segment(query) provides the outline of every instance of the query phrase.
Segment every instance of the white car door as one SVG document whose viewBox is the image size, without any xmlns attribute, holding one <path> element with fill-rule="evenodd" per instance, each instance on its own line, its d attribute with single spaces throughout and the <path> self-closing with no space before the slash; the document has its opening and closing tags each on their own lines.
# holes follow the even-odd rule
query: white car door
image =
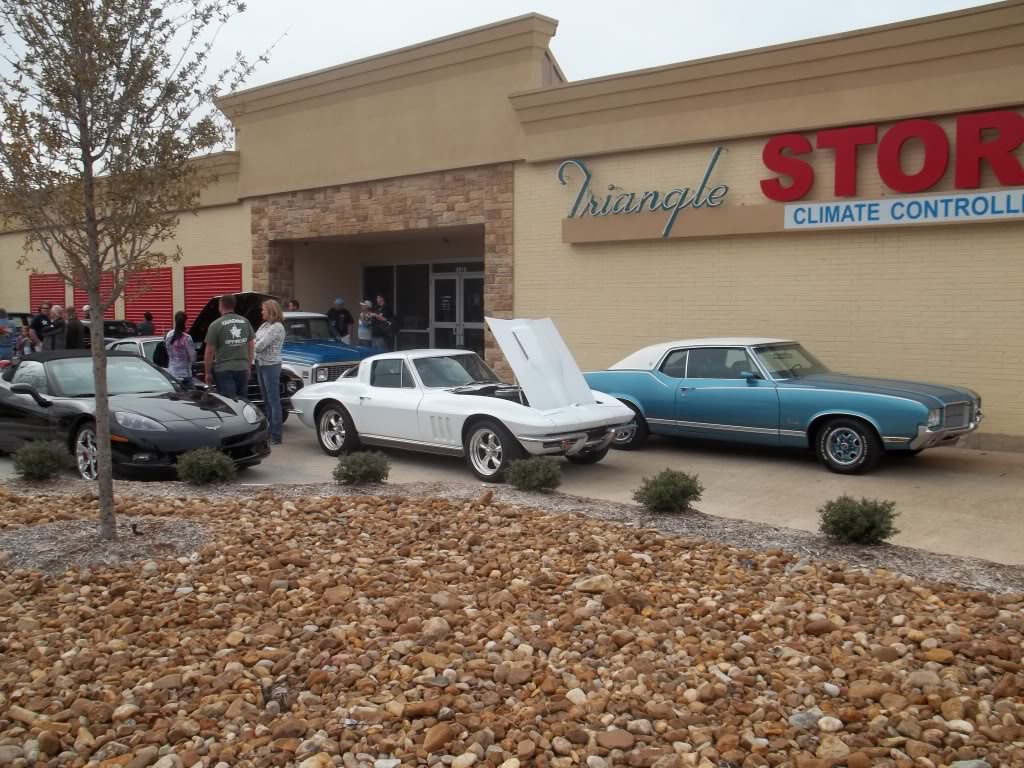
<svg viewBox="0 0 1024 768">
<path fill-rule="evenodd" d="M 360 434 L 403 440 L 418 441 L 422 440 L 418 419 L 418 411 L 423 395 L 404 360 L 400 358 L 386 358 L 370 362 L 369 380 L 368 385 L 359 397 L 353 416 Z"/>
</svg>

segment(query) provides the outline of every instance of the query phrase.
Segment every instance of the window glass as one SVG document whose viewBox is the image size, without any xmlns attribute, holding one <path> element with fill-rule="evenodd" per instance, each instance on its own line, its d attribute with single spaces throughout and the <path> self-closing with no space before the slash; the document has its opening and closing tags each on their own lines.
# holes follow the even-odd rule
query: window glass
<svg viewBox="0 0 1024 768">
<path fill-rule="evenodd" d="M 371 369 L 371 376 L 370 385 L 375 387 L 390 388 L 415 388 L 414 383 L 410 373 L 401 359 L 387 359 L 374 362 Z"/>
<path fill-rule="evenodd" d="M 336 331 L 326 318 L 313 318 L 311 319 L 285 319 L 284 324 L 286 335 L 286 341 L 292 342 L 307 341 L 336 341 L 340 339 Z"/>
<path fill-rule="evenodd" d="M 787 344 L 757 348 L 756 353 L 773 378 L 789 378 L 829 372 L 829 369 L 801 346 L 797 344 Z"/>
<path fill-rule="evenodd" d="M 138 354 L 138 349 L 135 342 L 122 342 L 113 346 L 114 351 L 124 352 L 134 354 Z"/>
<path fill-rule="evenodd" d="M 148 341 L 143 343 L 144 353 L 144 357 L 151 362 L 154 360 L 155 350 L 160 341 Z"/>
<path fill-rule="evenodd" d="M 48 394 L 48 384 L 45 369 L 43 364 L 35 361 L 27 361 L 21 363 L 16 370 L 11 380 L 11 384 L 25 384 L 33 387 L 41 394 Z"/>
<path fill-rule="evenodd" d="M 496 374 L 475 354 L 416 358 L 414 364 L 425 387 L 432 388 L 445 388 L 462 386 L 473 383 L 501 383 Z"/>
<path fill-rule="evenodd" d="M 108 389 L 110 395 L 131 394 L 167 393 L 175 391 L 175 386 L 169 378 L 151 364 L 138 357 L 110 357 L 107 362 Z M 58 359 L 50 363 L 50 369 L 59 395 L 67 397 L 77 397 L 92 396 L 96 393 L 91 357 Z"/>
<path fill-rule="evenodd" d="M 687 350 L 673 350 L 666 358 L 661 368 L 661 372 L 666 375 L 673 378 L 686 378 Z"/>
<path fill-rule="evenodd" d="M 689 351 L 687 370 L 687 378 L 740 379 L 742 372 L 758 372 L 756 367 L 744 349 L 738 348 L 696 348 Z"/>
</svg>

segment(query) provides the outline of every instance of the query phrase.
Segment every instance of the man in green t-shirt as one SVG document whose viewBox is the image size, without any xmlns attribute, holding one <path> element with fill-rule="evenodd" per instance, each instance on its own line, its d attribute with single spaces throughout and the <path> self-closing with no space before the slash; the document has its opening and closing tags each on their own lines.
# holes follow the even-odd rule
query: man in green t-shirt
<svg viewBox="0 0 1024 768">
<path fill-rule="evenodd" d="M 247 319 L 235 313 L 236 300 L 233 295 L 227 294 L 220 297 L 219 306 L 221 317 L 211 324 L 206 336 L 204 358 L 206 384 L 216 386 L 218 393 L 226 397 L 245 399 L 254 353 L 255 340 L 252 327 Z"/>
</svg>

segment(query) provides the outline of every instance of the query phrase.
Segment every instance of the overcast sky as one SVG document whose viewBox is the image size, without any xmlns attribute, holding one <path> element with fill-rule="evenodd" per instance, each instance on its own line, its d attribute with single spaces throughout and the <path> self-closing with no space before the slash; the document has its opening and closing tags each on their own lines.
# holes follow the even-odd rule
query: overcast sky
<svg viewBox="0 0 1024 768">
<path fill-rule="evenodd" d="M 558 19 L 559 26 L 551 47 L 569 81 L 583 79 L 900 21 L 985 4 L 964 0 L 639 0 L 248 0 L 248 11 L 231 21 L 217 39 L 221 54 L 240 50 L 251 56 L 277 42 L 269 64 L 263 65 L 248 85 L 261 84 L 358 59 L 534 11 Z"/>
</svg>

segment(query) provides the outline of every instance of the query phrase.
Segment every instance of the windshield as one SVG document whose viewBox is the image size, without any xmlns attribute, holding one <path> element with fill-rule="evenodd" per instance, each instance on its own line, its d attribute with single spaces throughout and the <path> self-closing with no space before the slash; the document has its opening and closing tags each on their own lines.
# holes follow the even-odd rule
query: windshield
<svg viewBox="0 0 1024 768">
<path fill-rule="evenodd" d="M 502 383 L 496 374 L 474 353 L 461 355 L 418 358 L 413 361 L 425 388 L 446 388 L 457 387 L 473 383 Z"/>
<path fill-rule="evenodd" d="M 286 334 L 286 341 L 291 342 L 316 341 L 340 341 L 340 336 L 326 318 L 308 318 L 304 319 L 285 319 L 284 323 Z"/>
<path fill-rule="evenodd" d="M 772 377 L 778 379 L 797 378 L 804 376 L 829 372 L 829 368 L 819 361 L 799 344 L 782 344 L 756 348 L 755 351 L 759 359 Z"/>
<path fill-rule="evenodd" d="M 140 358 L 124 357 L 108 358 L 107 374 L 108 378 L 108 389 L 111 396 L 124 394 L 169 393 L 176 391 L 173 383 L 160 371 Z M 59 359 L 47 363 L 56 386 L 56 394 L 65 397 L 95 396 L 95 386 L 91 357 Z"/>
</svg>

